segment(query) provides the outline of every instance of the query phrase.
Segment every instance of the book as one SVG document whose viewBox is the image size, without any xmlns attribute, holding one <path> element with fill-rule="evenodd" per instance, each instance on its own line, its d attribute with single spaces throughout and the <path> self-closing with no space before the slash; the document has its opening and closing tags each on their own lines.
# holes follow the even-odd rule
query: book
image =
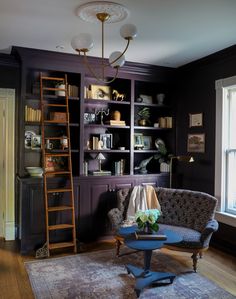
<svg viewBox="0 0 236 299">
<path fill-rule="evenodd" d="M 135 232 L 135 238 L 138 240 L 166 240 L 167 238 L 167 236 L 162 234 L 147 234 L 139 233 Z"/>
<path fill-rule="evenodd" d="M 103 170 L 105 171 L 101 170 L 103 171 L 94 171 L 93 170 L 92 175 L 97 176 L 102 176 L 111 175 L 111 171 L 107 171 Z"/>
<path fill-rule="evenodd" d="M 125 126 L 126 125 L 125 121 L 119 120 L 121 121 L 113 120 L 109 120 L 105 122 L 107 123 L 106 124 L 110 125 L 114 125 Z"/>
</svg>

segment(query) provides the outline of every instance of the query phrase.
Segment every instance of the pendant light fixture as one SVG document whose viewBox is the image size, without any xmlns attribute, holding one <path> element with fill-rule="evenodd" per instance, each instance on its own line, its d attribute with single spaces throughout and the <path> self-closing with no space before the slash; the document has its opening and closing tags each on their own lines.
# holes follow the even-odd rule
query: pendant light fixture
<svg viewBox="0 0 236 299">
<path fill-rule="evenodd" d="M 104 30 L 105 24 L 113 23 L 122 21 L 129 16 L 129 12 L 127 8 L 122 5 L 113 2 L 103 1 L 94 1 L 82 5 L 78 7 L 77 13 L 79 17 L 83 20 L 88 22 L 99 23 L 101 24 L 101 39 L 102 43 L 101 56 L 101 70 L 99 75 L 95 72 L 93 67 L 89 63 L 87 58 L 87 54 L 93 46 L 93 41 L 91 35 L 87 33 L 82 33 L 72 39 L 71 44 L 73 49 L 78 52 L 79 55 L 84 54 L 84 62 L 87 67 L 92 75 L 99 81 L 105 83 L 109 83 L 115 80 L 119 72 L 119 68 L 123 66 L 125 62 L 125 57 L 124 55 L 128 48 L 130 43 L 137 35 L 137 30 L 134 24 L 127 24 L 123 25 L 120 29 L 120 34 L 127 42 L 126 46 L 123 52 L 117 51 L 113 52 L 109 57 L 109 62 L 108 64 L 104 56 L 105 47 Z M 107 82 L 106 77 L 106 67 L 111 67 L 115 69 L 115 74 L 113 78 Z"/>
</svg>

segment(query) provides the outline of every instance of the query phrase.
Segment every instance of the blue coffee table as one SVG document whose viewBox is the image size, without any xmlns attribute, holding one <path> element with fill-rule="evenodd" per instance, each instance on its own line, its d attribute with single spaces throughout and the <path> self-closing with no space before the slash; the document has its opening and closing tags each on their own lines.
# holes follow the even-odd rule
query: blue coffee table
<svg viewBox="0 0 236 299">
<path fill-rule="evenodd" d="M 130 264 L 127 264 L 126 267 L 129 275 L 131 272 L 136 279 L 135 290 L 138 298 L 142 290 L 142 289 L 156 282 L 163 280 L 169 279 L 171 284 L 176 276 L 176 275 L 172 273 L 164 272 L 158 272 L 150 271 L 150 267 L 152 252 L 154 249 L 158 249 L 162 248 L 165 244 L 169 244 L 181 242 L 182 238 L 175 233 L 169 230 L 158 232 L 161 234 L 165 234 L 167 238 L 166 240 L 137 240 L 134 235 L 134 232 L 138 230 L 136 226 L 130 227 L 121 227 L 118 234 L 124 238 L 124 242 L 129 248 L 137 250 L 144 251 L 144 268 L 140 268 Z"/>
</svg>

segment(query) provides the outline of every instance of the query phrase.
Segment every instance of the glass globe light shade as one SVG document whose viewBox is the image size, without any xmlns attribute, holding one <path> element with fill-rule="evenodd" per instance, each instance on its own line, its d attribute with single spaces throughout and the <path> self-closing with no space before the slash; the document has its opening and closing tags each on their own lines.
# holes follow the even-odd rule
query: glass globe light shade
<svg viewBox="0 0 236 299">
<path fill-rule="evenodd" d="M 116 51 L 112 53 L 111 54 L 109 57 L 109 61 L 110 65 L 114 68 L 118 67 L 122 67 L 124 65 L 125 61 L 125 56 L 123 55 L 117 60 L 116 60 L 122 53 L 118 51 Z"/>
<path fill-rule="evenodd" d="M 93 46 L 93 41 L 91 35 L 86 33 L 82 33 L 77 36 L 74 37 L 71 42 L 71 45 L 74 50 L 85 50 L 89 51 Z"/>
<path fill-rule="evenodd" d="M 135 25 L 131 24 L 124 24 L 120 29 L 120 35 L 125 39 L 132 39 L 136 37 L 137 35 L 137 29 Z"/>
</svg>

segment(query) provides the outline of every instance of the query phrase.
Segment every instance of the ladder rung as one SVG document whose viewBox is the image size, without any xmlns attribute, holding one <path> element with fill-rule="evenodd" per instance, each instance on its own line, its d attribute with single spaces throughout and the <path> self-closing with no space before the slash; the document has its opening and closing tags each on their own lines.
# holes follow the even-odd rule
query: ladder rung
<svg viewBox="0 0 236 299">
<path fill-rule="evenodd" d="M 67 105 L 61 104 L 48 104 L 47 103 L 43 104 L 44 106 L 55 107 L 67 107 Z"/>
<path fill-rule="evenodd" d="M 74 227 L 74 225 L 72 224 L 58 224 L 56 225 L 52 225 L 48 226 L 48 229 L 51 230 L 55 230 L 66 229 L 70 229 Z"/>
<path fill-rule="evenodd" d="M 70 171 L 51 171 L 49 172 L 45 172 L 46 175 L 50 175 L 59 174 L 57 175 L 64 174 L 70 174 Z"/>
<path fill-rule="evenodd" d="M 63 188 L 65 189 L 59 188 L 61 189 L 53 189 L 47 190 L 48 195 L 49 194 L 54 193 L 61 193 L 68 192 L 72 192 L 72 189 L 70 188 Z"/>
<path fill-rule="evenodd" d="M 71 206 L 56 206 L 54 207 L 50 207 L 48 208 L 48 212 L 62 211 L 71 210 L 74 208 Z"/>
<path fill-rule="evenodd" d="M 67 120 L 65 121 L 50 120 L 45 120 L 44 123 L 64 123 L 62 124 L 67 123 L 69 122 Z"/>
<path fill-rule="evenodd" d="M 56 140 L 60 140 L 65 139 L 70 140 L 68 139 L 70 138 L 66 137 L 62 136 L 64 137 L 44 137 L 44 139 Z"/>
<path fill-rule="evenodd" d="M 48 156 L 59 157 L 67 157 L 71 155 L 68 153 L 47 153 L 44 155 Z"/>
<path fill-rule="evenodd" d="M 50 87 L 44 87 L 43 90 L 50 91 L 66 91 L 66 89 L 64 88 Z"/>
<path fill-rule="evenodd" d="M 63 78 L 54 77 L 42 76 L 42 78 L 41 76 L 42 80 L 46 80 L 57 81 L 65 81 L 65 79 Z"/>
<path fill-rule="evenodd" d="M 72 242 L 62 242 L 60 243 L 50 243 L 49 245 L 49 249 L 65 248 L 66 247 L 73 247 L 76 245 Z"/>
</svg>

